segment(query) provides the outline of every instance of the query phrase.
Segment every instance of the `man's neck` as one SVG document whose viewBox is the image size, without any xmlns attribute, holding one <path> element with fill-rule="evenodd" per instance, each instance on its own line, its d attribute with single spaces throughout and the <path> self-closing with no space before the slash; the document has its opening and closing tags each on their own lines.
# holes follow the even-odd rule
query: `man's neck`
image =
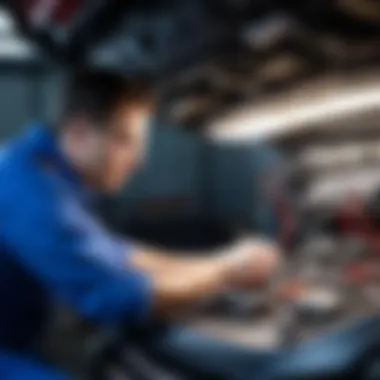
<svg viewBox="0 0 380 380">
<path fill-rule="evenodd" d="M 58 134 L 57 138 L 58 144 L 58 148 L 62 156 L 70 167 L 76 172 L 79 177 L 84 185 L 90 189 L 97 190 L 101 188 L 100 183 L 99 177 L 94 173 L 94 171 L 89 169 L 89 165 L 85 163 L 81 156 L 82 156 L 83 152 L 78 150 L 70 143 L 69 138 Z"/>
</svg>

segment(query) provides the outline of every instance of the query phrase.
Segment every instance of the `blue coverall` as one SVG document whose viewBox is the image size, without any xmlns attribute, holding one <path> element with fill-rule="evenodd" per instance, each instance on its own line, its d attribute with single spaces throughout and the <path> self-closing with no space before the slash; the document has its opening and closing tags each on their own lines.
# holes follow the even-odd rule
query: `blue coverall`
<svg viewBox="0 0 380 380">
<path fill-rule="evenodd" d="M 132 323 L 146 317 L 149 311 L 151 288 L 150 280 L 143 274 L 127 268 L 126 255 L 134 249 L 128 243 L 106 231 L 91 215 L 90 208 L 92 194 L 81 182 L 80 178 L 61 153 L 54 135 L 42 125 L 31 127 L 22 135 L 6 144 L 0 152 L 0 380 L 36 379 L 59 380 L 68 378 L 57 370 L 50 369 L 28 355 L 28 349 L 38 335 L 46 320 L 49 308 L 53 299 L 65 302 L 75 308 L 81 316 L 105 325 L 120 321 Z"/>
</svg>

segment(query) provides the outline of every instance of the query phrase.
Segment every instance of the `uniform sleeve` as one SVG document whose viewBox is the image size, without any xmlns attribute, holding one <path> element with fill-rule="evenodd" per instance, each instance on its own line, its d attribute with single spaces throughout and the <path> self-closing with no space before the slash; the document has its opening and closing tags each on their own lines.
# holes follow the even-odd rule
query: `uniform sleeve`
<svg viewBox="0 0 380 380">
<path fill-rule="evenodd" d="M 56 193 L 48 186 L 39 184 L 30 188 L 22 197 L 16 192 L 11 200 L 6 219 L 2 227 L 2 234 L 6 245 L 20 264 L 54 296 L 71 305 L 83 316 L 104 324 L 110 324 L 121 321 L 137 322 L 144 318 L 149 310 L 151 291 L 150 281 L 147 276 L 127 266 L 127 254 L 133 250 L 132 246 L 110 234 L 89 215 L 76 200 Z"/>
</svg>

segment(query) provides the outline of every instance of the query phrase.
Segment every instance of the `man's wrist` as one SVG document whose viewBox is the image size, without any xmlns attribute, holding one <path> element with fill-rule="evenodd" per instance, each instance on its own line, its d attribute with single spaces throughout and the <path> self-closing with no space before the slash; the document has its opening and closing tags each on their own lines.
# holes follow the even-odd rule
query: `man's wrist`
<svg viewBox="0 0 380 380">
<path fill-rule="evenodd" d="M 224 252 L 214 259 L 213 267 L 218 277 L 222 290 L 226 289 L 227 290 L 231 288 L 233 284 L 233 280 L 236 267 L 234 261 L 230 257 L 230 253 Z"/>
</svg>

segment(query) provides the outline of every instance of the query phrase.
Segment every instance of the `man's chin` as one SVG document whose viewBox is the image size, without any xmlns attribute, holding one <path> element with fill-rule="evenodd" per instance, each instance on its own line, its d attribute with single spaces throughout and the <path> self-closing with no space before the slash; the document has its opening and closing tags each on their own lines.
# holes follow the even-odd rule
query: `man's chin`
<svg viewBox="0 0 380 380">
<path fill-rule="evenodd" d="M 107 185 L 102 188 L 102 192 L 106 195 L 110 195 L 111 196 L 116 194 L 120 192 L 123 188 L 123 186 L 121 186 Z"/>
<path fill-rule="evenodd" d="M 116 194 L 122 190 L 127 185 L 129 181 L 110 181 L 106 183 L 105 183 L 102 190 L 103 190 L 103 192 L 109 195 Z"/>
</svg>

